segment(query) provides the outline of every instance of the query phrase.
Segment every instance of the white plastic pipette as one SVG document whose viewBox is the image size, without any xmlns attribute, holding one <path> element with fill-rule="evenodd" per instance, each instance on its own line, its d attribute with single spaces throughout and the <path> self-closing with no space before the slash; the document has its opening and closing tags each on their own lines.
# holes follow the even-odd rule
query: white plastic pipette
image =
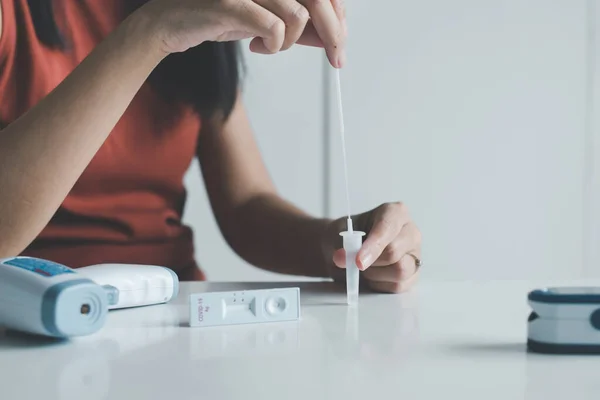
<svg viewBox="0 0 600 400">
<path fill-rule="evenodd" d="M 365 234 L 364 232 L 354 231 L 351 216 L 349 189 L 349 184 L 347 168 L 347 161 L 345 141 L 345 131 L 343 110 L 342 103 L 341 86 L 340 71 L 336 68 L 336 75 L 338 107 L 340 124 L 340 129 L 342 149 L 347 208 L 347 230 L 340 233 L 343 238 L 343 246 L 346 256 L 346 278 L 347 300 L 348 305 L 354 306 L 358 303 L 359 283 L 359 270 L 356 261 L 357 255 L 362 245 L 362 238 Z"/>
</svg>

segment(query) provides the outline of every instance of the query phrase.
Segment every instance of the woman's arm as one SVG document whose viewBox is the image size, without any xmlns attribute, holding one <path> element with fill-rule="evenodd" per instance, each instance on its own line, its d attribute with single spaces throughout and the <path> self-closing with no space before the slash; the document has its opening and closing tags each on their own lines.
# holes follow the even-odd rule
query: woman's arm
<svg viewBox="0 0 600 400">
<path fill-rule="evenodd" d="M 329 225 L 329 221 L 311 217 L 280 197 L 277 193 L 263 163 L 243 106 L 240 95 L 233 111 L 225 125 L 214 128 L 207 127 L 201 132 L 198 153 L 203 176 L 212 208 L 221 231 L 227 242 L 238 255 L 251 264 L 263 269 L 286 274 L 320 277 L 330 277 L 329 267 L 323 247 L 325 231 Z"/>
<path fill-rule="evenodd" d="M 239 95 L 231 116 L 224 126 L 213 128 L 207 123 L 200 136 L 198 155 L 212 208 L 224 237 L 235 252 L 248 262 L 263 269 L 287 274 L 320 277 L 330 277 L 337 281 L 345 281 L 345 255 L 339 233 L 346 229 L 346 217 L 328 220 L 311 217 L 278 196 L 265 168 Z M 368 233 L 357 256 L 356 262 L 361 272 L 361 279 L 374 290 L 385 292 L 401 292 L 409 289 L 417 282 L 421 253 L 421 234 L 403 203 L 395 202 L 382 204 L 374 209 L 353 216 L 354 228 Z"/>
<path fill-rule="evenodd" d="M 0 257 L 16 255 L 29 245 L 48 222 L 118 121 L 136 93 L 156 65 L 170 53 L 183 51 L 209 40 L 232 40 L 236 38 L 253 37 L 256 51 L 275 53 L 295 42 L 315 46 L 324 46 L 332 63 L 338 66 L 343 58 L 343 45 L 344 34 L 341 21 L 337 16 L 342 10 L 340 5 L 336 8 L 329 2 L 308 2 L 307 8 L 296 2 L 271 1 L 263 6 L 249 0 L 230 1 L 198 0 L 154 0 L 145 4 L 104 41 L 50 94 L 0 133 Z"/>
<path fill-rule="evenodd" d="M 17 255 L 28 246 L 48 222 L 118 121 L 137 92 L 150 73 L 164 55 L 158 51 L 158 46 L 150 44 L 145 21 L 139 18 L 126 21 L 85 59 L 58 87 L 35 106 L 0 132 L 0 239 L 0 258 Z"/>
</svg>

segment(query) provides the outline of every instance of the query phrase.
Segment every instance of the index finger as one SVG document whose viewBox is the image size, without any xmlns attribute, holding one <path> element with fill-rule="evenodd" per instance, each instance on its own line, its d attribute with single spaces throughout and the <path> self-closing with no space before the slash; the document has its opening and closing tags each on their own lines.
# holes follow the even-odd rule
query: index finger
<svg viewBox="0 0 600 400">
<path fill-rule="evenodd" d="M 357 255 L 357 261 L 360 269 L 364 270 L 373 264 L 373 262 L 379 258 L 386 247 L 395 240 L 404 227 L 409 221 L 408 216 L 401 214 L 398 220 L 399 215 L 391 208 L 387 208 L 381 214 L 377 216 L 373 224 L 373 227 L 369 233 Z"/>
<path fill-rule="evenodd" d="M 338 17 L 338 20 L 341 21 L 343 34 L 345 37 L 347 34 L 346 9 L 345 8 L 344 0 L 331 0 L 331 2 L 336 13 Z"/>
<path fill-rule="evenodd" d="M 299 0 L 300 3 L 306 7 L 309 12 L 313 24 L 324 45 L 328 59 L 332 66 L 339 68 L 343 65 L 345 56 L 344 51 L 344 31 L 342 23 L 338 16 L 331 1 L 329 0 Z"/>
</svg>

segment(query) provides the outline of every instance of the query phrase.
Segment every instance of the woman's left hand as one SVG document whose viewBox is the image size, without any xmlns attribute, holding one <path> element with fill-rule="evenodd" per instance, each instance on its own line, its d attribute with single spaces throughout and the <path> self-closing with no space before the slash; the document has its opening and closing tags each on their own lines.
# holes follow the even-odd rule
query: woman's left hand
<svg viewBox="0 0 600 400">
<path fill-rule="evenodd" d="M 365 281 L 371 289 L 382 292 L 397 293 L 410 289 L 417 282 L 421 256 L 421 233 L 410 217 L 406 206 L 401 203 L 386 203 L 368 212 L 352 217 L 354 230 L 367 233 L 357 257 L 356 263 L 361 273 L 361 280 Z M 327 231 L 326 246 L 327 252 L 336 266 L 341 269 L 345 268 L 345 255 L 339 233 L 346 230 L 346 218 L 341 218 L 332 222 Z M 333 272 L 334 277 L 340 273 Z"/>
</svg>

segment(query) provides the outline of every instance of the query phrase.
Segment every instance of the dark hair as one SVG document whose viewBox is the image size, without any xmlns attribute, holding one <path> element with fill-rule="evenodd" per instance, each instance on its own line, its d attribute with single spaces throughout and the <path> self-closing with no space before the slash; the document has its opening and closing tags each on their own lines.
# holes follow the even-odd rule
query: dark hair
<svg viewBox="0 0 600 400">
<path fill-rule="evenodd" d="M 210 119 L 217 113 L 224 118 L 228 117 L 236 100 L 240 76 L 238 65 L 241 58 L 237 42 L 205 42 L 182 53 L 170 54 L 156 67 L 149 77 L 148 82 L 163 96 L 171 103 L 191 105 L 202 117 Z M 54 12 L 57 8 L 54 0 L 28 0 L 31 16 L 34 24 L 37 37 L 44 45 L 68 51 L 68 35 L 59 29 Z M 123 19 L 149 0 L 128 0 L 123 2 Z"/>
</svg>

